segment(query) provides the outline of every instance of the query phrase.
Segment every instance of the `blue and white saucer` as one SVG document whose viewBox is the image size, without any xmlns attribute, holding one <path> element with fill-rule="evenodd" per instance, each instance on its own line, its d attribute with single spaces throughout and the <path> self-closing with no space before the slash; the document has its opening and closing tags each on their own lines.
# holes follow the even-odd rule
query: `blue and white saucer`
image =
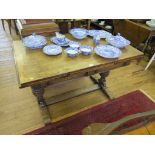
<svg viewBox="0 0 155 155">
<path fill-rule="evenodd" d="M 59 47 L 61 46 L 50 44 L 52 45 L 48 45 L 43 48 L 43 53 L 47 54 L 48 55 L 57 55 L 62 53 L 62 47 Z"/>
<path fill-rule="evenodd" d="M 69 39 L 65 38 L 62 40 L 60 40 L 60 39 L 56 37 L 52 37 L 51 40 L 52 42 L 60 46 L 68 46 L 70 41 Z"/>
<path fill-rule="evenodd" d="M 120 57 L 122 53 L 120 49 L 117 48 L 110 45 L 99 45 L 97 46 L 96 46 L 94 50 L 95 50 L 96 54 L 102 57 L 107 58 L 116 58 Z"/>
</svg>

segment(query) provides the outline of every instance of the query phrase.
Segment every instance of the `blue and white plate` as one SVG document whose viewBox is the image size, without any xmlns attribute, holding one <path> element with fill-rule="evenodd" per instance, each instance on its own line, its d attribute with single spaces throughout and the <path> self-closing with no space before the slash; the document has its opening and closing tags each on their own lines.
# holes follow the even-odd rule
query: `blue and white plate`
<svg viewBox="0 0 155 155">
<path fill-rule="evenodd" d="M 43 48 L 43 53 L 47 54 L 48 55 L 57 55 L 62 53 L 62 47 L 59 47 L 61 46 L 50 44 L 52 45 L 48 45 Z"/>
<path fill-rule="evenodd" d="M 74 41 L 70 41 L 69 44 L 70 47 L 75 48 L 79 48 L 81 44 L 78 42 Z"/>
<path fill-rule="evenodd" d="M 65 38 L 63 39 L 65 40 L 60 40 L 60 39 L 56 37 L 52 37 L 51 40 L 52 42 L 60 46 L 68 46 L 70 41 L 69 39 Z"/>
<path fill-rule="evenodd" d="M 72 29 L 69 31 L 71 35 L 72 34 L 73 37 L 77 39 L 85 39 L 83 38 L 87 37 L 87 30 L 83 28 L 73 28 L 75 29 Z"/>
<path fill-rule="evenodd" d="M 95 50 L 96 54 L 102 57 L 107 58 L 116 58 L 120 57 L 122 53 L 120 49 L 117 48 L 110 45 L 99 45 L 95 47 Z"/>
<path fill-rule="evenodd" d="M 112 34 L 106 31 L 102 30 L 88 30 L 88 35 L 93 37 L 99 35 L 99 37 L 104 39 L 105 38 L 111 37 L 112 35 Z"/>
<path fill-rule="evenodd" d="M 70 47 L 66 49 L 65 50 L 65 51 L 69 57 L 74 57 L 78 55 L 79 54 L 79 50 L 75 48 Z"/>
<path fill-rule="evenodd" d="M 27 48 L 36 49 L 43 48 L 43 46 L 47 44 L 46 38 L 44 36 L 38 35 L 34 33 L 33 34 L 27 37 L 23 38 L 24 47 L 25 45 Z"/>
<path fill-rule="evenodd" d="M 92 53 L 93 49 L 92 47 L 87 45 L 82 45 L 84 46 L 80 46 L 80 51 L 81 51 L 83 55 L 90 55 Z"/>
<path fill-rule="evenodd" d="M 131 43 L 130 42 L 130 41 L 121 36 L 120 35 L 119 33 L 118 35 L 107 38 L 106 41 L 112 45 L 118 48 L 123 48 Z"/>
</svg>

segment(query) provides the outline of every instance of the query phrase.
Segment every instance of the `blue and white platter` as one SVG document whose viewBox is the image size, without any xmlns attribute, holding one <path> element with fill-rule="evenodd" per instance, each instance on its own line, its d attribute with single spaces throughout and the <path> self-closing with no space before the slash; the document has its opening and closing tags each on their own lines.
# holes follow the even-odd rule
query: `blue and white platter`
<svg viewBox="0 0 155 155">
<path fill-rule="evenodd" d="M 48 45 L 43 48 L 43 53 L 47 54 L 48 55 L 57 55 L 62 53 L 62 47 L 59 47 L 61 46 L 50 44 L 52 45 Z"/>
<path fill-rule="evenodd" d="M 83 39 L 87 37 L 87 33 L 88 33 L 86 29 L 82 28 L 75 28 L 73 29 L 72 29 L 69 31 L 71 35 L 72 34 L 73 37 L 77 39 Z"/>
<path fill-rule="evenodd" d="M 99 37 L 104 39 L 107 38 L 111 37 L 112 35 L 112 34 L 106 31 L 102 30 L 88 30 L 88 35 L 94 37 L 95 36 L 99 36 Z"/>
<path fill-rule="evenodd" d="M 90 55 L 92 53 L 93 49 L 93 47 L 86 45 L 82 45 L 84 46 L 80 46 L 80 51 L 81 51 L 83 55 Z"/>
<path fill-rule="evenodd" d="M 81 44 L 78 42 L 74 41 L 70 41 L 69 44 L 70 47 L 75 48 L 79 48 Z"/>
<path fill-rule="evenodd" d="M 59 39 L 61 38 L 53 37 L 52 36 L 51 41 L 57 45 L 62 46 L 68 46 L 70 41 L 69 39 L 65 38 L 62 40 Z"/>
<path fill-rule="evenodd" d="M 102 57 L 107 58 L 116 58 L 120 57 L 122 53 L 120 49 L 117 48 L 110 45 L 99 45 L 97 46 L 96 46 L 94 50 L 95 50 L 96 54 Z"/>
<path fill-rule="evenodd" d="M 75 48 L 70 47 L 66 49 L 65 50 L 65 51 L 69 57 L 74 57 L 78 55 L 79 54 L 79 50 Z"/>
<path fill-rule="evenodd" d="M 33 33 L 33 34 L 27 37 L 23 38 L 24 47 L 25 45 L 27 48 L 36 49 L 43 48 L 43 46 L 47 44 L 46 38 L 44 36 L 38 35 L 35 33 Z"/>
<path fill-rule="evenodd" d="M 118 35 L 107 38 L 106 41 L 112 45 L 118 48 L 123 48 L 131 43 L 130 42 L 130 41 L 121 36 L 120 35 L 119 33 Z"/>
</svg>

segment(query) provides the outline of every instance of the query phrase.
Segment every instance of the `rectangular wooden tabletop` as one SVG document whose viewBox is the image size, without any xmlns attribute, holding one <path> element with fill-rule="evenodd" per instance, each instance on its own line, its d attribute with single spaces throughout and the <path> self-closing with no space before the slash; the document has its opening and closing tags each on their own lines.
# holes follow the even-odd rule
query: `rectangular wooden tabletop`
<svg viewBox="0 0 155 155">
<path fill-rule="evenodd" d="M 140 57 L 144 54 L 131 46 L 130 45 L 123 49 L 121 49 L 122 53 L 121 57 L 117 59 L 108 59 L 100 57 L 94 53 L 92 55 L 86 56 L 80 54 L 76 57 L 72 58 L 68 57 L 64 52 L 60 55 L 56 56 L 51 56 L 45 55 L 42 51 L 42 49 L 33 50 L 25 48 L 21 40 L 17 40 L 19 41 L 13 41 L 14 51 L 14 56 L 19 83 L 20 87 L 31 86 L 28 84 L 37 81 L 41 81 L 48 78 L 55 77 L 66 74 L 67 73 L 73 73 L 77 71 L 83 70 L 94 67 L 104 65 L 111 63 L 115 64 L 114 62 L 120 61 L 137 58 L 138 57 Z M 89 37 L 82 40 L 77 40 L 83 45 L 89 45 L 94 46 L 92 37 Z M 76 40 L 69 34 L 65 35 L 72 40 Z M 102 44 L 106 44 L 105 40 L 103 38 L 100 43 Z M 49 41 L 49 44 L 51 44 L 51 41 Z"/>
</svg>

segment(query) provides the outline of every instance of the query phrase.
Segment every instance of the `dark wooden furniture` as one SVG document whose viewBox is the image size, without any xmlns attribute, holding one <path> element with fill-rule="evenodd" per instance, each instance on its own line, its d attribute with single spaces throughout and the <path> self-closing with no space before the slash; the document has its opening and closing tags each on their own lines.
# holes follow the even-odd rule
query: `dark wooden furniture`
<svg viewBox="0 0 155 155">
<path fill-rule="evenodd" d="M 115 34 L 118 33 L 122 34 L 121 35 L 125 37 L 132 42 L 132 43 L 135 47 L 139 48 L 140 43 L 144 43 L 144 47 L 143 47 L 142 51 L 145 53 L 148 46 L 151 42 L 152 39 L 155 35 L 155 28 L 152 28 L 146 25 L 145 22 L 139 22 L 132 20 L 114 20 L 114 30 Z"/>
<path fill-rule="evenodd" d="M 36 19 L 32 20 L 34 19 L 28 20 L 22 19 L 18 19 L 16 23 L 18 28 L 19 33 L 21 37 L 21 38 L 26 36 L 30 35 L 35 32 L 35 33 L 47 36 L 50 35 L 54 34 L 55 32 L 59 32 L 59 27 L 56 23 L 51 20 L 47 19 Z"/>
<path fill-rule="evenodd" d="M 27 87 L 31 87 L 33 94 L 37 97 L 38 103 L 41 107 L 47 107 L 47 105 L 53 104 L 57 102 L 71 98 L 94 90 L 101 89 L 109 98 L 113 98 L 109 92 L 106 85 L 106 78 L 109 74 L 109 70 L 128 65 L 133 61 L 139 61 L 143 56 L 142 52 L 139 51 L 131 46 L 128 46 L 122 50 L 123 53 L 119 59 L 105 59 L 98 56 L 94 53 L 92 55 L 85 57 L 87 56 L 80 55 L 74 58 L 69 58 L 64 52 L 60 55 L 56 56 L 48 56 L 43 53 L 41 49 L 34 50 L 26 49 L 23 45 L 22 41 L 13 41 L 14 49 L 14 55 L 17 73 L 18 77 L 19 87 L 22 88 Z M 46 87 L 53 84 L 58 83 L 69 80 L 78 78 L 91 75 L 91 79 L 95 82 L 93 86 L 87 88 L 83 88 L 78 90 L 63 94 L 63 95 L 52 98 L 46 99 L 44 97 L 44 92 Z M 92 38 L 89 37 L 79 41 L 81 44 L 85 44 L 93 46 Z M 70 40 L 75 40 L 70 34 L 66 34 L 67 38 L 72 39 Z M 105 44 L 105 40 L 101 40 L 101 43 Z M 99 78 L 96 78 L 97 74 Z"/>
<path fill-rule="evenodd" d="M 113 33 L 113 22 L 112 19 L 110 23 L 109 24 L 106 20 L 104 25 L 100 25 L 99 22 L 101 21 L 97 21 L 95 22 L 91 21 L 91 26 L 98 29 L 102 29 L 111 33 Z M 108 29 L 104 26 L 108 25 L 112 26 L 112 29 Z"/>
<path fill-rule="evenodd" d="M 90 28 L 90 24 L 91 20 L 89 19 L 73 19 L 72 24 L 72 28 L 77 27 L 83 27 L 89 30 Z"/>
</svg>

